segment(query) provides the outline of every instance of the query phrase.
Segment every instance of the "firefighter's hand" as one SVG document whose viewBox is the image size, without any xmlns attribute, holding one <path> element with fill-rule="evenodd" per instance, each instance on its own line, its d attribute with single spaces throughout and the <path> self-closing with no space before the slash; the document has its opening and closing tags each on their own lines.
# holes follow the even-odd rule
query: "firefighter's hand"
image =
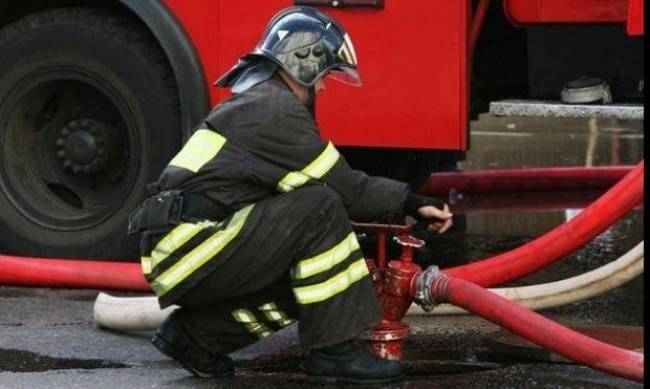
<svg viewBox="0 0 650 389">
<path fill-rule="evenodd" d="M 443 208 L 441 209 L 431 205 L 424 206 L 418 209 L 418 213 L 421 218 L 426 220 L 429 223 L 427 227 L 427 231 L 436 231 L 441 234 L 447 231 L 453 224 L 452 218 L 453 214 L 451 213 L 447 204 L 444 204 Z"/>
</svg>

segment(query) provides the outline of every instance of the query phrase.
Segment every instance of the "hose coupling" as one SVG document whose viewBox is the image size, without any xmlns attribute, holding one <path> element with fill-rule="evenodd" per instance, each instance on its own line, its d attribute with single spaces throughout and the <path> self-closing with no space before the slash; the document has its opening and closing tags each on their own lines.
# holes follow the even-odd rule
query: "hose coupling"
<svg viewBox="0 0 650 389">
<path fill-rule="evenodd" d="M 433 298 L 431 288 L 433 281 L 438 278 L 441 274 L 438 266 L 433 265 L 429 267 L 415 278 L 414 283 L 415 289 L 413 294 L 414 302 L 422 307 L 425 312 L 431 312 L 438 303 Z"/>
</svg>

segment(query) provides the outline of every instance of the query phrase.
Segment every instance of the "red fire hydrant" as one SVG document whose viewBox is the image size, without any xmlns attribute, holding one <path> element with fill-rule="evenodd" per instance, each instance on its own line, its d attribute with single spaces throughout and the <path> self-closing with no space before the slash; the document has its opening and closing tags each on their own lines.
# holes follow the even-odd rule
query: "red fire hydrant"
<svg viewBox="0 0 650 389">
<path fill-rule="evenodd" d="M 411 292 L 414 277 L 422 272 L 421 267 L 412 262 L 414 249 L 424 246 L 425 242 L 410 235 L 410 228 L 406 226 L 357 224 L 354 229 L 359 232 L 375 232 L 377 237 L 377 259 L 367 259 L 368 267 L 372 276 L 375 291 L 382 309 L 382 319 L 380 323 L 369 331 L 364 338 L 370 344 L 373 354 L 378 357 L 387 359 L 398 360 L 402 359 L 402 342 L 411 333 L 408 324 L 401 322 L 413 300 Z M 386 236 L 389 232 L 398 234 L 392 239 L 402 246 L 402 253 L 399 259 L 386 263 Z"/>
</svg>

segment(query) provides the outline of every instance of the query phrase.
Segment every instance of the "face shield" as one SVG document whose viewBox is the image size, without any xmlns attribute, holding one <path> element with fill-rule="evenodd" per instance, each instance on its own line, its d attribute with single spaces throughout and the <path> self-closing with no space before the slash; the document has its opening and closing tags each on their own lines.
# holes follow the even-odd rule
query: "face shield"
<svg viewBox="0 0 650 389">
<path fill-rule="evenodd" d="M 330 79 L 349 85 L 358 87 L 362 85 L 362 81 L 360 76 L 357 70 L 352 68 L 345 67 L 341 67 L 330 71 L 325 78 Z"/>
</svg>

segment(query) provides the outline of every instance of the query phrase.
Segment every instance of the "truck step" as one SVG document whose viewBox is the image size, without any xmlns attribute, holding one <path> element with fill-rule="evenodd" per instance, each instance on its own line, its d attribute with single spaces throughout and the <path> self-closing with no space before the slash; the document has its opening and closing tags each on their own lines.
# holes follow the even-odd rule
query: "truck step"
<svg viewBox="0 0 650 389">
<path fill-rule="evenodd" d="M 537 117 L 580 118 L 588 118 L 592 117 L 607 118 L 615 118 L 625 120 L 643 120 L 644 116 L 644 106 L 640 104 L 565 104 L 559 101 L 521 100 L 511 99 L 491 102 L 490 105 L 489 113 L 496 116 L 514 116 Z"/>
</svg>

